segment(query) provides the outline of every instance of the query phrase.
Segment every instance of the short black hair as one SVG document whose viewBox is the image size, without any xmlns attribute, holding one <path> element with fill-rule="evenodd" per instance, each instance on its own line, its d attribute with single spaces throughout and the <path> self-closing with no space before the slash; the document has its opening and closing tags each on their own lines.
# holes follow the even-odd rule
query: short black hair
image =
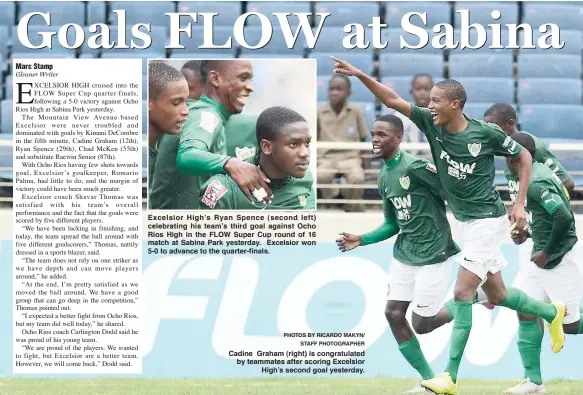
<svg viewBox="0 0 583 395">
<path fill-rule="evenodd" d="M 197 79 L 201 79 L 201 67 L 202 61 L 200 60 L 190 60 L 185 63 L 182 67 L 182 69 L 187 69 L 193 71 L 194 74 Z"/>
<path fill-rule="evenodd" d="M 535 158 L 536 148 L 536 144 L 533 138 L 529 134 L 522 132 L 518 132 L 514 134 L 513 133 L 512 140 L 513 140 L 520 145 L 530 153 L 533 159 Z"/>
<path fill-rule="evenodd" d="M 497 122 L 507 122 L 511 120 L 516 120 L 517 116 L 516 111 L 511 105 L 504 103 L 496 103 L 490 107 L 485 111 L 484 116 L 485 117 L 489 116 L 494 117 Z"/>
<path fill-rule="evenodd" d="M 401 134 L 404 132 L 404 126 L 402 121 L 400 118 L 393 114 L 386 114 L 379 117 L 374 121 L 377 122 L 385 122 L 392 125 L 396 127 Z"/>
<path fill-rule="evenodd" d="M 413 87 L 418 79 L 421 78 L 428 78 L 431 82 L 433 85 L 433 80 L 432 76 L 426 73 L 420 73 L 415 75 L 414 75 L 411 81 L 411 87 Z"/>
<path fill-rule="evenodd" d="M 459 100 L 461 109 L 463 109 L 467 100 L 467 95 L 464 87 L 459 81 L 451 79 L 446 79 L 436 83 L 435 86 L 439 88 L 444 90 L 448 99 L 452 101 Z"/>
<path fill-rule="evenodd" d="M 341 79 L 345 81 L 348 85 L 349 91 L 351 88 L 351 82 L 348 76 L 347 76 L 343 74 L 333 74 L 329 81 L 330 82 L 334 79 Z"/>
<path fill-rule="evenodd" d="M 177 69 L 165 63 L 159 62 L 149 62 L 148 89 L 148 94 L 150 98 L 156 99 L 159 95 L 165 91 L 167 84 L 185 79 L 184 75 Z"/>
<path fill-rule="evenodd" d="M 271 141 L 274 141 L 277 134 L 285 127 L 290 124 L 298 122 L 306 122 L 305 118 L 297 112 L 286 107 L 274 106 L 275 107 L 270 107 L 261 112 L 257 119 L 256 128 L 256 135 L 257 143 L 264 139 Z"/>
<path fill-rule="evenodd" d="M 201 83 L 205 86 L 208 81 L 208 76 L 209 72 L 214 70 L 219 71 L 223 70 L 225 66 L 233 61 L 229 59 L 216 59 L 214 60 L 202 60 L 200 66 L 200 75 Z"/>
</svg>

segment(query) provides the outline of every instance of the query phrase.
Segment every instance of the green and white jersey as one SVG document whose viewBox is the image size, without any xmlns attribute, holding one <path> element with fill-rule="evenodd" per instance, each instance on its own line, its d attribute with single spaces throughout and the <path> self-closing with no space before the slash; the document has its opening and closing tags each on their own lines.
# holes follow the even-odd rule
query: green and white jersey
<svg viewBox="0 0 583 395">
<path fill-rule="evenodd" d="M 256 135 L 256 126 L 258 114 L 251 114 L 241 113 L 237 114 L 231 115 L 225 126 L 227 151 L 227 155 L 231 157 L 236 157 L 242 160 L 255 157 L 258 152 L 258 145 Z"/>
<path fill-rule="evenodd" d="M 456 219 L 460 221 L 466 221 L 477 219 L 498 217 L 506 214 L 506 209 L 500 197 L 493 184 L 495 173 L 494 156 L 517 156 L 523 148 L 508 136 L 496 125 L 466 117 L 468 124 L 465 130 L 457 134 L 448 134 L 443 127 L 434 125 L 430 110 L 418 107 L 411 102 L 412 110 L 411 119 L 426 136 L 431 148 L 431 152 L 437 169 L 439 178 L 445 190 L 448 203 Z"/>
<path fill-rule="evenodd" d="M 150 196 L 151 208 L 156 209 L 169 209 L 182 210 L 199 208 L 199 193 L 202 186 L 213 174 L 197 175 L 182 174 L 177 167 L 177 158 L 180 153 L 196 148 L 203 152 L 208 152 L 225 156 L 222 160 L 223 164 L 229 159 L 226 153 L 226 138 L 224 124 L 229 118 L 227 111 L 217 102 L 202 95 L 199 101 L 187 100 L 187 106 L 190 112 L 188 117 L 178 135 L 164 135 L 158 144 L 158 152 Z"/>
<path fill-rule="evenodd" d="M 442 187 L 433 164 L 425 159 L 418 158 L 404 151 L 399 151 L 394 157 L 387 161 L 382 168 L 378 178 L 379 192 L 383 200 L 383 208 L 385 217 L 395 218 L 400 230 L 395 243 L 393 254 L 394 258 L 404 264 L 414 266 L 429 265 L 446 261 L 451 256 L 457 254 L 460 250 L 453 240 L 449 223 L 447 219 Z"/>
<path fill-rule="evenodd" d="M 568 173 L 555 156 L 548 148 L 541 139 L 531 134 L 522 131 L 521 133 L 529 134 L 535 142 L 535 161 L 547 165 L 558 177 L 562 181 L 568 177 Z M 505 167 L 505 176 L 509 183 L 509 192 L 511 200 L 514 202 L 517 196 L 519 188 L 519 181 L 518 177 L 511 174 L 507 166 Z M 568 197 L 568 192 L 565 190 Z"/>
<path fill-rule="evenodd" d="M 569 200 L 564 191 L 562 183 L 558 176 L 547 166 L 543 164 L 535 162 L 532 169 L 531 180 L 527 193 L 527 202 L 526 206 L 527 218 L 533 243 L 533 254 L 543 249 L 550 237 L 552 229 L 552 214 L 560 205 L 565 205 L 572 213 Z M 574 220 L 570 225 L 564 238 L 561 240 L 559 245 L 549 257 L 549 261 L 545 269 L 551 269 L 557 266 L 561 261 L 564 255 L 571 250 L 578 240 Z"/>
<path fill-rule="evenodd" d="M 149 149 L 148 170 L 148 188 L 150 189 L 152 185 L 152 182 L 154 173 L 155 165 L 157 154 L 157 148 L 154 146 L 149 145 L 148 149 Z"/>
<path fill-rule="evenodd" d="M 256 202 L 251 203 L 232 178 L 228 175 L 216 175 L 212 177 L 205 183 L 200 191 L 200 210 L 207 210 L 213 209 L 220 210 L 315 210 L 316 195 L 313 185 L 313 177 L 309 170 L 308 170 L 303 178 L 288 177 L 282 180 L 271 179 L 270 187 L 274 196 L 271 205 Z M 258 156 L 245 160 L 250 163 L 258 164 Z"/>
</svg>

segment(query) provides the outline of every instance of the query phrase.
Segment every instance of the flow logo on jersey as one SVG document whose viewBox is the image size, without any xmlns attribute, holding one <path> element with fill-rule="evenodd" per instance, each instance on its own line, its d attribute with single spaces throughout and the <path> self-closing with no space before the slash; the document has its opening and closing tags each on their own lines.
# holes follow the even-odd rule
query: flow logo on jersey
<svg viewBox="0 0 583 395">
<path fill-rule="evenodd" d="M 405 197 L 395 197 L 390 199 L 394 206 L 397 210 L 397 218 L 401 220 L 409 220 L 410 218 L 411 198 L 410 194 Z"/>
<path fill-rule="evenodd" d="M 448 168 L 448 175 L 455 177 L 459 180 L 467 178 L 467 174 L 473 174 L 476 164 L 475 162 L 470 164 L 466 164 L 453 160 L 447 152 L 441 150 L 440 159 L 445 159 L 449 165 Z M 481 149 L 481 145 L 476 149 Z"/>
</svg>

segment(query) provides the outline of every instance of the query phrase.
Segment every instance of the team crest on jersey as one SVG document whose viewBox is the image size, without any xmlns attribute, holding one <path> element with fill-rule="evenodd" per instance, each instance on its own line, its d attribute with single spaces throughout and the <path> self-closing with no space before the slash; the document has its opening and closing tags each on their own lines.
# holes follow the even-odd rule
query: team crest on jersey
<svg viewBox="0 0 583 395">
<path fill-rule="evenodd" d="M 400 185 L 401 185 L 403 189 L 407 190 L 409 188 L 410 184 L 410 180 L 408 176 L 404 176 L 399 178 Z"/>
<path fill-rule="evenodd" d="M 255 156 L 256 152 L 256 148 L 254 147 L 235 147 L 236 157 L 242 160 L 246 160 L 247 159 Z"/>
<path fill-rule="evenodd" d="M 299 202 L 302 207 L 305 207 L 307 203 L 308 194 L 303 194 L 298 196 Z"/>
<path fill-rule="evenodd" d="M 219 120 L 217 116 L 211 112 L 207 111 L 203 111 L 201 114 L 200 127 L 209 133 L 213 133 L 215 129 L 219 122 Z"/>
<path fill-rule="evenodd" d="M 477 157 L 481 150 L 481 143 L 471 143 L 473 144 L 468 144 L 468 149 L 470 153 L 473 157 Z"/>
<path fill-rule="evenodd" d="M 210 208 L 213 209 L 216 205 L 219 199 L 228 191 L 226 187 L 218 180 L 213 180 L 206 189 L 202 199 L 202 202 Z"/>
</svg>

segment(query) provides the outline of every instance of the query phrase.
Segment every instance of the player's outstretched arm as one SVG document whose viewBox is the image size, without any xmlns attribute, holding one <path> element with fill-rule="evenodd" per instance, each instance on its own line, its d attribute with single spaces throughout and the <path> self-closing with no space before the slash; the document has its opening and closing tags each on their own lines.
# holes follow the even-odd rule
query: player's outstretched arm
<svg viewBox="0 0 583 395">
<path fill-rule="evenodd" d="M 384 199 L 383 206 L 385 214 L 385 221 L 377 228 L 372 231 L 362 235 L 356 235 L 345 233 L 341 233 L 339 238 L 336 241 L 339 248 L 343 252 L 345 252 L 353 249 L 359 246 L 363 246 L 380 242 L 386 240 L 399 233 L 400 229 L 397 222 L 392 209 Z"/>
<path fill-rule="evenodd" d="M 382 84 L 349 63 L 336 57 L 331 57 L 336 63 L 334 67 L 334 72 L 350 76 L 356 76 L 384 105 L 397 111 L 409 118 L 410 118 L 412 113 L 411 104 L 402 98 L 392 89 Z"/>
</svg>

